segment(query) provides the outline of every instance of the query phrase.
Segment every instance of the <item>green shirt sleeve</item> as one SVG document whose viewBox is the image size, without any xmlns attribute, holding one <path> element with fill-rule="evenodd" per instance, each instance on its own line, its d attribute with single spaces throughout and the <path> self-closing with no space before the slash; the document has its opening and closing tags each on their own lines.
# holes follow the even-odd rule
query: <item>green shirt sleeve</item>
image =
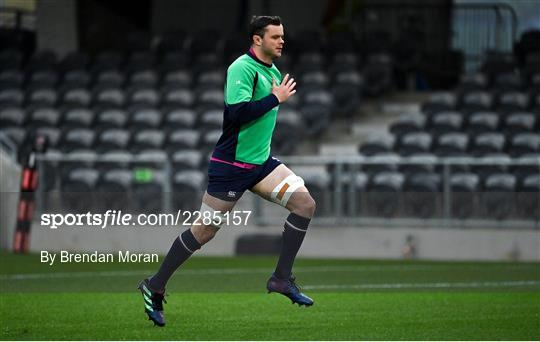
<svg viewBox="0 0 540 342">
<path fill-rule="evenodd" d="M 252 70 L 243 63 L 238 61 L 230 65 L 227 71 L 227 75 L 225 101 L 228 105 L 251 101 L 252 97 L 255 74 L 255 70 Z"/>
</svg>

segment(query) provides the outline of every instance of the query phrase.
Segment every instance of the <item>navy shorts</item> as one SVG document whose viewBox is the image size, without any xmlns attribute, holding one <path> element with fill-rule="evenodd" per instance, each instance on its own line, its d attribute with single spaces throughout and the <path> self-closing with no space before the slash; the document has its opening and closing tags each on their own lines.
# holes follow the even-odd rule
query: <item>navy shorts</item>
<svg viewBox="0 0 540 342">
<path fill-rule="evenodd" d="M 211 159 L 208 170 L 208 185 L 207 192 L 212 196 L 227 201 L 238 201 L 245 191 L 250 189 L 268 175 L 278 166 L 283 163 L 278 159 L 271 156 L 261 165 L 244 164 L 250 168 L 239 167 L 228 162 L 218 161 Z"/>
</svg>

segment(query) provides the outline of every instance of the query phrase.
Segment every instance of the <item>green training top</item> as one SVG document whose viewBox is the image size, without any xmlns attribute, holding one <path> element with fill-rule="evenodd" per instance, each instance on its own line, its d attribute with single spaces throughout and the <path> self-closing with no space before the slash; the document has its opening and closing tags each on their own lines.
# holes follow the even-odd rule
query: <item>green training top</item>
<svg viewBox="0 0 540 342">
<path fill-rule="evenodd" d="M 273 78 L 278 86 L 281 80 L 281 74 L 274 64 L 270 65 L 259 60 L 252 51 L 236 59 L 228 68 L 224 92 L 225 105 L 223 131 L 214 151 L 215 157 L 231 161 L 238 161 L 253 164 L 262 164 L 269 158 L 272 134 L 275 127 L 279 105 L 277 97 L 271 93 Z"/>
</svg>

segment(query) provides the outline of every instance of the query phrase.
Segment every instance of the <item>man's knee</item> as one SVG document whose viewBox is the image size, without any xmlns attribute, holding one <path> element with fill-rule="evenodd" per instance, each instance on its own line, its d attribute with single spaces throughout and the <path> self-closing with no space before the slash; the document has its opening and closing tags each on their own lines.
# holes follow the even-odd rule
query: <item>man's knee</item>
<svg viewBox="0 0 540 342">
<path fill-rule="evenodd" d="M 290 211 L 302 216 L 310 218 L 314 215 L 316 208 L 316 202 L 308 192 L 297 192 L 293 195 L 294 200 L 291 206 Z"/>
</svg>

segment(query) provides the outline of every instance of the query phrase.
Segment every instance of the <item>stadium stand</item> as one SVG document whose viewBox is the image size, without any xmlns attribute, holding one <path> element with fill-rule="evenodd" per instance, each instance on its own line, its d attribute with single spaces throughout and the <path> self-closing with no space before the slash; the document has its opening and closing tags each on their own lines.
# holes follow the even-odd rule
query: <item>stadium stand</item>
<svg viewBox="0 0 540 342">
<path fill-rule="evenodd" d="M 193 206 L 197 202 L 184 193 L 202 189 L 207 156 L 221 132 L 225 67 L 245 49 L 244 36 L 214 31 L 203 31 L 198 33 L 174 32 L 151 38 L 140 31 L 127 36 L 125 50 L 104 50 L 94 55 L 77 50 L 60 59 L 53 51 L 39 51 L 33 54 L 15 49 L 5 49 L 0 52 L 0 129 L 20 147 L 21 154 L 27 151 L 35 134 L 47 135 L 49 142 L 49 155 L 68 158 L 67 162 L 49 162 L 44 189 L 119 191 L 130 191 L 139 196 L 138 209 L 158 210 L 164 203 L 145 203 L 143 194 L 163 192 L 163 175 L 160 171 L 168 160 L 174 173 L 170 181 L 174 190 L 185 194 L 173 199 L 176 206 Z M 427 218 L 440 215 L 441 193 L 446 185 L 452 193 L 452 213 L 461 219 L 477 215 L 491 217 L 495 211 L 500 219 L 514 215 L 529 218 L 539 214 L 530 200 L 538 189 L 538 162 L 540 154 L 540 63 L 537 30 L 524 33 L 516 44 L 514 54 L 488 50 L 479 72 L 463 75 L 453 90 L 434 93 L 421 106 L 421 113 L 403 115 L 389 125 L 388 134 L 371 137 L 358 148 L 360 155 L 374 159 L 338 181 L 331 170 L 305 174 L 318 200 L 328 202 L 329 189 L 337 184 L 353 184 L 359 199 L 355 213 L 387 217 L 399 215 Z M 419 69 L 420 59 L 430 57 L 417 51 L 422 44 L 407 30 L 400 39 L 392 38 L 389 32 L 377 30 L 358 37 L 351 31 L 326 33 L 316 30 L 307 32 L 292 32 L 287 38 L 287 55 L 275 62 L 283 72 L 292 72 L 299 81 L 299 94 L 281 107 L 273 142 L 273 152 L 277 155 L 292 155 L 303 141 L 323 136 L 336 117 L 353 117 L 366 98 L 379 97 L 402 86 L 404 75 Z M 133 178 L 134 169 L 147 168 L 152 175 L 145 183 Z M 76 166 L 69 162 L 69 157 L 80 157 L 87 161 Z M 459 77 L 463 68 L 456 67 L 453 77 Z M 508 193 L 516 193 L 516 201 L 509 201 Z M 411 56 L 406 62 L 395 63 L 403 56 Z M 309 43 L 299 37 L 310 35 Z M 63 169 L 58 175 L 54 173 L 55 168 Z"/>
</svg>

